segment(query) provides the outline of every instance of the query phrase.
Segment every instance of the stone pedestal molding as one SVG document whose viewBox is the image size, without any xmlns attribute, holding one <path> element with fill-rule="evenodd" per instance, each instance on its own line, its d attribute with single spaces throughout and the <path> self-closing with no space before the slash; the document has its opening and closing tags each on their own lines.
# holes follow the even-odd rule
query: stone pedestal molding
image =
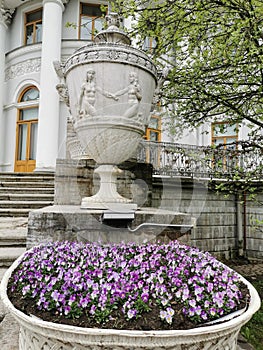
<svg viewBox="0 0 263 350">
<path fill-rule="evenodd" d="M 240 277 L 247 286 L 250 292 L 251 300 L 246 310 L 240 315 L 228 320 L 217 324 L 186 330 L 156 331 L 139 331 L 119 330 L 92 328 L 84 328 L 47 322 L 35 317 L 26 315 L 14 307 L 9 300 L 6 292 L 8 281 L 13 271 L 17 266 L 21 258 L 18 258 L 6 272 L 2 280 L 0 288 L 0 295 L 5 305 L 20 325 L 20 333 L 19 350 L 99 350 L 197 350 L 201 349 L 206 350 L 237 350 L 237 337 L 241 327 L 245 324 L 260 307 L 260 299 L 257 292 L 253 286 L 241 276 Z"/>
</svg>

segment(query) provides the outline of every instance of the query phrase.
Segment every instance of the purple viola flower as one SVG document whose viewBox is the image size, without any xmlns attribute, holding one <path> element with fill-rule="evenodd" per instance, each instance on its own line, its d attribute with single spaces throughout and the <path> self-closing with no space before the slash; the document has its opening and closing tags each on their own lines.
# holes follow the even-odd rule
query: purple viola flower
<svg viewBox="0 0 263 350">
<path fill-rule="evenodd" d="M 27 294 L 30 290 L 30 285 L 27 285 L 23 287 L 22 290 L 22 294 L 23 296 Z"/>
<path fill-rule="evenodd" d="M 129 309 L 127 313 L 128 320 L 129 319 L 135 318 L 137 314 L 137 310 L 135 309 Z"/>
<path fill-rule="evenodd" d="M 190 301 L 189 299 L 189 304 L 191 307 L 195 307 L 196 305 L 196 300 L 195 299 L 191 299 Z"/>
<path fill-rule="evenodd" d="M 215 316 L 217 311 L 214 307 L 211 307 L 209 310 L 209 312 L 211 316 Z"/>
<path fill-rule="evenodd" d="M 220 292 L 216 292 L 213 297 L 213 300 L 215 304 L 219 307 L 222 307 L 224 304 L 224 294 L 226 293 Z"/>
<path fill-rule="evenodd" d="M 223 314 L 225 309 L 233 309 L 239 304 L 243 296 L 239 289 L 240 283 L 238 275 L 220 263 L 208 253 L 202 253 L 196 248 L 191 248 L 174 241 L 167 244 L 156 244 L 146 243 L 140 246 L 134 243 L 104 244 L 97 242 L 87 244 L 75 242 L 51 242 L 41 245 L 26 253 L 19 267 L 15 272 L 11 289 L 14 293 L 18 288 L 24 297 L 30 296 L 34 299 L 38 308 L 63 313 L 68 317 L 74 317 L 75 308 L 79 312 L 79 308 L 86 309 L 95 320 L 101 311 L 108 307 L 109 317 L 112 309 L 119 306 L 129 320 L 143 312 L 142 303 L 159 307 L 161 320 L 171 324 L 174 315 L 171 306 L 175 301 L 182 304 L 183 313 L 191 319 L 201 321 L 216 318 Z"/>
<path fill-rule="evenodd" d="M 71 310 L 71 307 L 68 305 L 66 305 L 63 310 L 65 315 L 67 316 Z"/>
<path fill-rule="evenodd" d="M 161 319 L 161 320 L 165 320 L 166 316 L 167 316 L 167 312 L 164 310 L 160 310 L 160 315 L 159 315 Z"/>
<path fill-rule="evenodd" d="M 143 293 L 141 294 L 141 298 L 146 304 L 148 302 L 149 298 L 149 294 L 147 293 Z"/>
</svg>

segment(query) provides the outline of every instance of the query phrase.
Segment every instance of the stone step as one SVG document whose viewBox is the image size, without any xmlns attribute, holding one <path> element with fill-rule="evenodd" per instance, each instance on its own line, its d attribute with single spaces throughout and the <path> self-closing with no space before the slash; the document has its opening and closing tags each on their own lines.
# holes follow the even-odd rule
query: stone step
<svg viewBox="0 0 263 350">
<path fill-rule="evenodd" d="M 25 187 L 33 189 L 34 188 L 54 188 L 54 182 L 44 182 L 26 181 L 28 182 L 22 181 L 14 181 L 14 179 L 11 181 L 0 181 L 0 190 L 1 188 L 10 187 L 16 188 L 19 187 Z"/>
<path fill-rule="evenodd" d="M 0 217 L 0 269 L 5 268 L 11 265 L 14 260 L 23 253 L 26 249 L 27 231 L 27 227 L 28 219 L 21 217 L 14 218 L 6 217 Z"/>
<path fill-rule="evenodd" d="M 5 193 L 1 193 L 1 190 L 0 192 L 0 208 L 1 206 L 1 201 L 28 201 L 26 200 L 33 201 L 46 201 L 53 202 L 54 196 L 53 194 L 48 194 L 44 193 L 38 194 L 40 193 L 27 193 L 23 194 Z"/>
<path fill-rule="evenodd" d="M 4 179 L 10 179 L 14 178 L 18 180 L 28 179 L 32 179 L 35 181 L 40 181 L 45 180 L 43 181 L 50 180 L 50 181 L 54 180 L 54 174 L 33 173 L 13 173 L 9 172 L 11 173 L 0 173 L 0 181 Z"/>
<path fill-rule="evenodd" d="M 41 200 L 40 201 L 34 200 L 30 200 L 24 201 L 26 200 L 20 201 L 15 200 L 11 200 L 9 201 L 0 201 L 0 207 L 1 209 L 8 208 L 16 208 L 16 209 L 20 208 L 27 209 L 27 208 L 36 209 L 42 208 L 53 204 L 53 201 L 49 201 Z"/>
<path fill-rule="evenodd" d="M 12 229 L 0 230 L 0 247 L 24 247 L 26 246 L 27 232 L 27 228 L 23 228 L 23 230 L 20 228 L 16 228 Z"/>
<path fill-rule="evenodd" d="M 46 194 L 50 194 L 54 195 L 54 185 L 46 187 L 37 187 L 33 189 L 32 187 L 0 187 L 0 193 L 4 194 L 6 193 L 10 193 L 14 194 L 16 193 L 21 194 L 25 193 L 26 194 L 31 193 L 34 189 L 34 193 L 39 193 L 39 194 L 43 193 Z"/>
<path fill-rule="evenodd" d="M 4 232 L 8 229 L 13 230 L 26 230 L 27 228 L 28 220 L 24 218 L 19 218 L 19 217 L 17 218 L 0 218 L 0 232 Z"/>
<path fill-rule="evenodd" d="M 26 251 L 26 248 L 24 247 L 0 247 L 0 266 L 1 268 L 10 266 L 18 257 Z"/>
<path fill-rule="evenodd" d="M 29 212 L 33 209 L 31 208 L 1 208 L 0 206 L 0 217 L 28 217 Z"/>
<path fill-rule="evenodd" d="M 54 173 L 0 173 L 0 217 L 26 217 L 31 210 L 42 208 L 53 204 L 54 200 Z"/>
</svg>

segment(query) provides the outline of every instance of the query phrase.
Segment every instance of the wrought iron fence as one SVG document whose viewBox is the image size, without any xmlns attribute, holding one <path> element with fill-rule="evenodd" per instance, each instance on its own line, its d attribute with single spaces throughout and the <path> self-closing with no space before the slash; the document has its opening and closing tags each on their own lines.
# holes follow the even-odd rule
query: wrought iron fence
<svg viewBox="0 0 263 350">
<path fill-rule="evenodd" d="M 147 162 L 152 164 L 154 169 L 154 174 L 158 175 L 174 177 L 176 176 L 210 178 L 223 178 L 230 176 L 238 171 L 240 173 L 250 171 L 254 171 L 254 176 L 263 176 L 263 157 L 262 150 L 256 149 L 244 152 L 236 149 L 222 149 L 218 148 L 180 144 L 174 143 L 147 141 L 143 140 L 140 145 L 137 160 Z"/>
</svg>

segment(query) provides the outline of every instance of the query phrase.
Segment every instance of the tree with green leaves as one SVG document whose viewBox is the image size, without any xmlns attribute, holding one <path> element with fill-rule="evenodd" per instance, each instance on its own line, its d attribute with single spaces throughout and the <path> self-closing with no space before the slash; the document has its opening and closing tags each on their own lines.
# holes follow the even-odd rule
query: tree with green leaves
<svg viewBox="0 0 263 350">
<path fill-rule="evenodd" d="M 155 39 L 156 45 L 152 52 L 153 56 L 160 68 L 168 67 L 168 74 L 161 92 L 162 102 L 167 106 L 174 106 L 174 112 L 177 125 L 191 128 L 206 122 L 216 121 L 222 117 L 234 123 L 247 122 L 252 129 L 257 130 L 263 126 L 263 1 L 258 0 L 117 0 L 114 5 L 123 16 L 131 16 L 135 19 L 132 31 L 138 42 L 143 43 L 148 36 Z"/>
<path fill-rule="evenodd" d="M 162 103 L 170 112 L 170 130 L 194 129 L 202 124 L 223 121 L 246 126 L 250 129 L 250 138 L 239 141 L 239 149 L 245 156 L 254 150 L 262 157 L 263 145 L 263 0 L 115 0 L 113 7 L 125 17 L 130 16 L 134 19 L 131 33 L 142 48 L 146 38 L 154 38 L 156 46 L 150 51 L 160 70 L 166 71 L 160 91 L 160 98 Z M 246 177 L 246 190 L 250 185 L 248 180 L 262 178 L 262 162 L 257 163 L 252 159 L 250 173 L 239 164 L 234 166 L 231 181 L 236 183 L 241 179 L 241 188 L 244 188 Z"/>
</svg>

